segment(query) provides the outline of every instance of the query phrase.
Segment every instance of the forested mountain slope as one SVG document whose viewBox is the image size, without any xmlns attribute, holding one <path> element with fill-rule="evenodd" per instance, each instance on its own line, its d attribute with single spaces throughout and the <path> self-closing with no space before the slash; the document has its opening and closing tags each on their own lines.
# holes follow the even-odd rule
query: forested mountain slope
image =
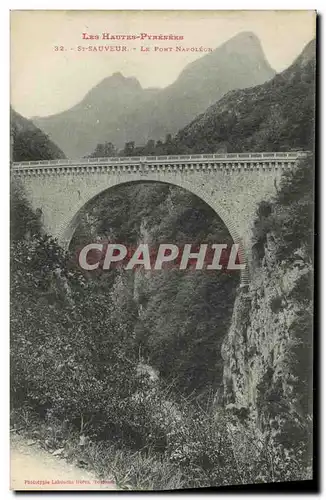
<svg viewBox="0 0 326 500">
<path fill-rule="evenodd" d="M 177 134 L 174 141 L 176 150 L 180 153 L 190 151 L 198 153 L 203 152 L 215 152 L 222 150 L 229 152 L 254 151 L 282 151 L 300 149 L 311 149 L 314 139 L 315 79 L 315 41 L 311 41 L 291 66 L 268 82 L 253 88 L 233 91 L 228 94 Z"/>
<path fill-rule="evenodd" d="M 290 67 L 262 85 L 230 92 L 181 130 L 174 137 L 168 136 L 165 141 L 150 141 L 144 146 L 140 146 L 120 152 L 121 155 L 153 155 L 201 153 L 273 151 L 308 150 L 313 149 L 315 126 L 314 122 L 315 104 L 315 69 L 316 65 L 315 54 L 316 49 L 314 40 L 312 40 Z"/>
<path fill-rule="evenodd" d="M 11 108 L 11 121 L 10 125 L 11 137 L 11 153 L 12 161 L 30 161 L 47 160 L 65 158 L 64 153 L 51 141 L 47 135 L 38 128 L 29 120 L 25 118 Z"/>
</svg>

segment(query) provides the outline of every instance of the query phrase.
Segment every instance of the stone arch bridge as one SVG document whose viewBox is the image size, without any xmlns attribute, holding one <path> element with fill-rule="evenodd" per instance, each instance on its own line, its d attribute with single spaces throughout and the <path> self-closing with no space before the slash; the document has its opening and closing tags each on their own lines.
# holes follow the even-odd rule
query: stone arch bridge
<svg viewBox="0 0 326 500">
<path fill-rule="evenodd" d="M 283 172 L 292 168 L 307 153 L 301 152 L 270 152 L 266 153 L 245 153 L 169 156 L 94 158 L 75 160 L 60 160 L 11 163 L 11 175 L 20 179 L 33 209 L 41 209 L 45 230 L 57 239 L 60 245 L 67 249 L 80 219 L 81 214 L 86 204 L 106 190 L 117 185 L 132 182 L 154 181 L 172 184 L 186 189 L 199 197 L 212 207 L 225 224 L 235 243 L 240 245 L 239 252 L 246 263 L 251 229 L 258 203 L 271 197 L 276 191 L 276 187 Z M 248 265 L 242 273 L 242 285 L 248 282 Z"/>
</svg>

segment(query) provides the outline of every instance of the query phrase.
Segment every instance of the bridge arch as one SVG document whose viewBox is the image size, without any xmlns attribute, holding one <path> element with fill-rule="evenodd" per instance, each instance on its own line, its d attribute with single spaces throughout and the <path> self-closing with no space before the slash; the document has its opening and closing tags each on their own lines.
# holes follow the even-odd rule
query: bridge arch
<svg viewBox="0 0 326 500">
<path fill-rule="evenodd" d="M 275 195 L 276 187 L 284 172 L 294 168 L 300 159 L 306 156 L 307 152 L 266 152 L 262 153 L 232 153 L 121 158 L 86 158 L 13 163 L 11 167 L 11 174 L 21 179 L 28 199 L 33 209 L 42 211 L 45 230 L 58 240 L 59 244 L 67 248 L 76 227 L 83 208 L 91 200 L 109 188 L 127 183 L 152 181 L 175 185 L 187 190 L 204 201 L 212 208 L 225 224 L 234 242 L 239 244 L 241 260 L 246 264 L 246 268 L 242 273 L 242 285 L 248 285 L 249 280 L 248 257 L 250 250 L 252 231 L 252 223 L 255 218 L 258 203 Z"/>
<path fill-rule="evenodd" d="M 163 179 L 158 179 L 157 175 L 146 174 L 146 176 L 140 178 L 138 174 L 134 176 L 130 175 L 111 178 L 108 182 L 95 190 L 92 188 L 83 192 L 83 196 L 73 206 L 62 221 L 56 235 L 59 243 L 65 250 L 68 250 L 71 240 L 80 221 L 85 208 L 89 204 L 99 196 L 112 188 L 133 183 L 138 183 L 153 182 L 157 183 L 168 184 L 179 187 L 188 191 L 199 198 L 211 207 L 224 224 L 229 232 L 234 242 L 239 245 L 239 256 L 242 263 L 245 263 L 245 268 L 241 273 L 241 286 L 247 286 L 249 281 L 247 256 L 243 242 L 239 234 L 236 223 L 232 217 L 231 213 L 227 211 L 215 196 L 210 195 L 205 184 L 199 185 L 185 178 L 179 179 L 174 176 L 170 178 L 165 174 Z"/>
</svg>

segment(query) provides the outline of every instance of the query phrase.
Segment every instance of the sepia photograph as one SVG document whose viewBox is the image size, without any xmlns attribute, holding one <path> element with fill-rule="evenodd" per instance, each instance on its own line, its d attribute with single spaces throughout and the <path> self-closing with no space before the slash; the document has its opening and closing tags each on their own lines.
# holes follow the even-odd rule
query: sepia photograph
<svg viewBox="0 0 326 500">
<path fill-rule="evenodd" d="M 308 485 L 314 481 L 313 351 L 316 124 L 316 10 L 165 10 L 11 10 L 10 23 L 10 489 L 16 491 L 45 490 L 180 491 L 274 486 Z"/>
</svg>

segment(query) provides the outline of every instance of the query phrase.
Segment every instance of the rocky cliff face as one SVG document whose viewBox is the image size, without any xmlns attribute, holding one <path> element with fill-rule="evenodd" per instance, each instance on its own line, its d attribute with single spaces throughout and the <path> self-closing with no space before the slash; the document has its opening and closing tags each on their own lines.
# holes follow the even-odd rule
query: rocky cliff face
<svg viewBox="0 0 326 500">
<path fill-rule="evenodd" d="M 312 396 L 311 380 L 312 300 L 304 300 L 305 292 L 311 283 L 312 264 L 305 257 L 303 249 L 298 249 L 292 259 L 279 262 L 276 257 L 277 238 L 271 231 L 267 236 L 262 261 L 251 268 L 251 283 L 248 289 L 241 289 L 236 300 L 231 326 L 222 346 L 222 355 L 224 363 L 223 383 L 224 387 L 223 401 L 230 418 L 233 438 L 236 443 L 235 448 L 238 452 L 238 460 L 261 468 L 260 476 L 262 480 L 279 480 L 294 479 L 304 468 L 309 479 L 309 459 L 311 452 L 311 435 L 312 431 L 311 414 L 312 408 L 308 398 Z"/>
</svg>

